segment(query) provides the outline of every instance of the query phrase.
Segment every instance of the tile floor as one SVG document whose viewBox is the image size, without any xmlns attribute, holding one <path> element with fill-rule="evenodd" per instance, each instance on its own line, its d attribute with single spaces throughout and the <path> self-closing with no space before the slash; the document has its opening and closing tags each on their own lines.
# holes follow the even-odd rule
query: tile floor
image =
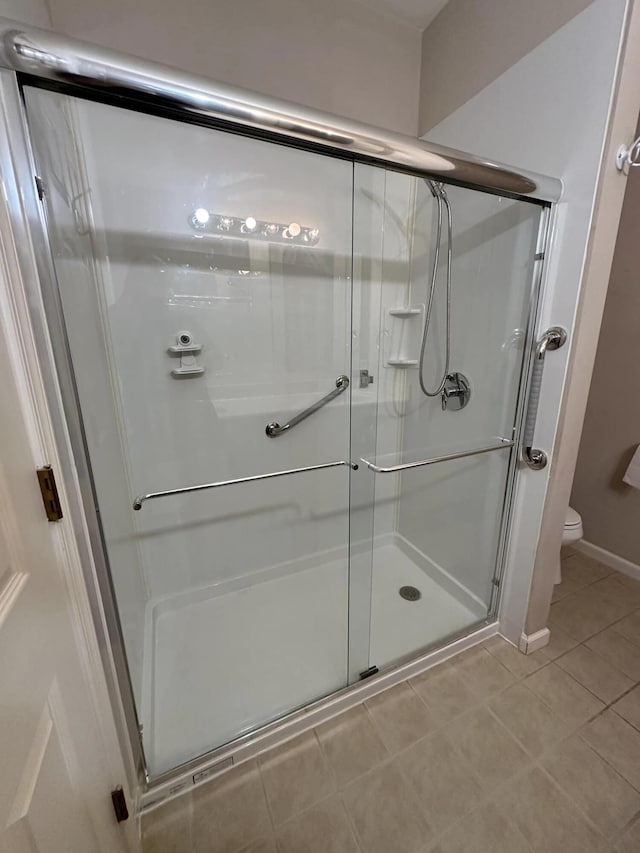
<svg viewBox="0 0 640 853">
<path fill-rule="evenodd" d="M 550 621 L 551 642 L 545 649 L 527 657 L 498 637 L 384 693 L 147 815 L 143 820 L 145 853 L 638 853 L 640 849 L 640 584 L 572 551 L 563 558 L 563 583 L 556 588 Z"/>
</svg>

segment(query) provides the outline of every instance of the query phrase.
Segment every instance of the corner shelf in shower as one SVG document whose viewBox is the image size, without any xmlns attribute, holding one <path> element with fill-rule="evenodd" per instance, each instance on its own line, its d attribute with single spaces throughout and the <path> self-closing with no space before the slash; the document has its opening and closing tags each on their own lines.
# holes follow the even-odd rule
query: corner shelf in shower
<svg viewBox="0 0 640 853">
<path fill-rule="evenodd" d="M 389 309 L 389 315 L 395 317 L 404 318 L 408 318 L 418 316 L 422 314 L 423 309 L 420 307 L 416 308 L 401 308 Z"/>
</svg>

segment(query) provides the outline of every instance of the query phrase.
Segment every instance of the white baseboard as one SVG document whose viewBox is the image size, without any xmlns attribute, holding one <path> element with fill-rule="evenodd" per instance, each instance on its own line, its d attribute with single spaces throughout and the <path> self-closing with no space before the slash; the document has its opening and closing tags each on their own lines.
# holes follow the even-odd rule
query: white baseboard
<svg viewBox="0 0 640 853">
<path fill-rule="evenodd" d="M 614 553 L 582 539 L 573 545 L 576 550 L 636 580 L 640 580 L 640 565 L 634 563 Z"/>
<path fill-rule="evenodd" d="M 519 650 L 525 654 L 531 654 L 547 645 L 549 643 L 550 635 L 550 628 L 545 628 L 529 635 L 522 633 L 519 643 Z"/>
</svg>

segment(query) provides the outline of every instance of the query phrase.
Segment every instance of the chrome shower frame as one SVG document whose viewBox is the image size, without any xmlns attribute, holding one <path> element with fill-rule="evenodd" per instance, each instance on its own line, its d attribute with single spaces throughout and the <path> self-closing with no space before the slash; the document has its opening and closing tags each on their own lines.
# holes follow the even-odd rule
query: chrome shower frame
<svg viewBox="0 0 640 853">
<path fill-rule="evenodd" d="M 0 18 L 0 159 L 0 175 L 10 217 L 10 228 L 19 250 L 21 270 L 28 291 L 30 315 L 63 467 L 62 474 L 71 503 L 69 512 L 78 545 L 123 752 L 143 793 L 142 802 L 148 807 L 331 716 L 498 631 L 496 617 L 519 454 L 512 448 L 505 496 L 497 573 L 489 618 L 433 649 L 423 651 L 360 684 L 355 684 L 212 751 L 149 782 L 139 726 L 100 521 L 58 291 L 21 94 L 22 83 L 59 90 L 77 96 L 303 148 L 356 162 L 368 163 L 415 176 L 540 204 L 542 211 L 535 269 L 531 287 L 529 320 L 524 346 L 528 356 L 523 360 L 516 427 L 508 441 L 514 443 L 522 430 L 542 277 L 542 261 L 549 238 L 550 206 L 561 198 L 563 184 L 555 178 L 512 168 L 444 147 L 229 86 Z"/>
</svg>

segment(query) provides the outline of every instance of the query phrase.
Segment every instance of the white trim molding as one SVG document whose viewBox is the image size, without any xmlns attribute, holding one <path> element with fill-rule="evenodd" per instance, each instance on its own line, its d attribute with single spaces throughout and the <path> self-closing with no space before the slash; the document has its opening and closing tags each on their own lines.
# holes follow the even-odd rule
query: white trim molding
<svg viewBox="0 0 640 853">
<path fill-rule="evenodd" d="M 518 646 L 520 651 L 525 654 L 532 654 L 547 645 L 550 639 L 550 629 L 547 627 L 529 635 L 522 633 Z"/>
<path fill-rule="evenodd" d="M 573 545 L 574 549 L 614 569 L 632 578 L 640 581 L 640 565 L 632 562 L 623 557 L 594 544 L 583 539 Z"/>
</svg>

